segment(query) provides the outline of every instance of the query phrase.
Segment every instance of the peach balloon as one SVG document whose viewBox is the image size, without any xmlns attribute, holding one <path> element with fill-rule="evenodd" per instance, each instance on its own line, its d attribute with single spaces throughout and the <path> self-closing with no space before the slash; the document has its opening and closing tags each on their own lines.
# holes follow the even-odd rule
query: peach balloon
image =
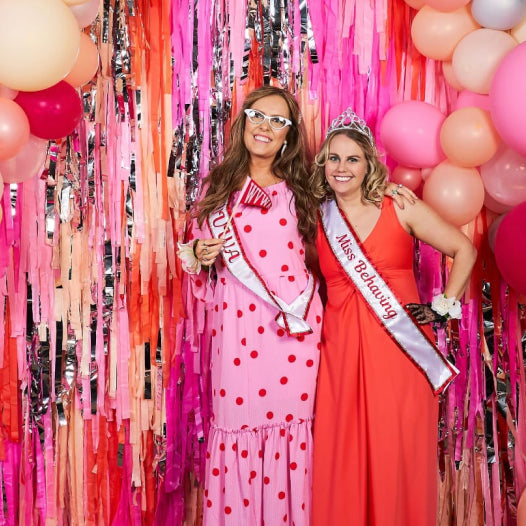
<svg viewBox="0 0 526 526">
<path fill-rule="evenodd" d="M 444 11 L 453 11 L 467 5 L 471 0 L 426 0 L 426 4 L 431 7 L 437 10 Z"/>
<path fill-rule="evenodd" d="M 519 43 L 525 42 L 526 40 L 526 16 L 522 21 L 511 29 L 511 36 Z"/>
<path fill-rule="evenodd" d="M 426 181 L 431 174 L 434 168 L 422 168 L 421 171 L 421 176 L 423 181 Z"/>
<path fill-rule="evenodd" d="M 473 167 L 478 166 L 490 160 L 496 153 L 500 143 L 500 138 L 496 131 L 491 119 L 489 112 L 475 107 L 465 107 L 452 112 L 443 123 L 440 133 L 441 146 L 448 159 L 454 164 L 464 167 Z"/>
<path fill-rule="evenodd" d="M 457 45 L 453 53 L 452 63 L 456 78 L 466 88 L 477 93 L 485 94 L 489 93 L 492 80 L 499 64 L 506 54 L 516 47 L 517 43 L 514 38 L 504 31 L 482 28 L 474 31 L 465 36 Z"/>
<path fill-rule="evenodd" d="M 24 91 L 37 91 L 55 84 L 66 76 L 75 62 L 79 51 L 80 37 L 78 24 L 70 9 L 60 0 L 0 0 L 0 82 L 13 89 Z"/>
<path fill-rule="evenodd" d="M 463 90 L 463 87 L 456 77 L 453 69 L 451 61 L 443 61 L 442 64 L 442 72 L 445 79 L 448 84 L 454 89 L 459 91 Z"/>
<path fill-rule="evenodd" d="M 466 224 L 476 217 L 482 208 L 484 200 L 484 187 L 477 169 L 460 167 L 453 164 L 449 161 L 444 161 L 435 168 L 424 184 L 423 191 L 423 199 L 445 219 L 451 223 L 458 226 Z"/>
<path fill-rule="evenodd" d="M 436 10 L 426 5 L 414 17 L 411 28 L 411 35 L 416 48 L 425 56 L 437 60 L 450 60 L 453 54 L 455 47 L 462 38 L 469 33 L 480 27 L 472 16 L 470 11 L 467 7 L 463 7 L 452 12 L 444 12 Z"/>
<path fill-rule="evenodd" d="M 417 168 L 412 168 L 400 165 L 395 167 L 391 174 L 390 180 L 398 184 L 401 184 L 414 191 L 419 187 L 422 182 L 421 170 Z"/>
<path fill-rule="evenodd" d="M 63 0 L 66 5 L 71 6 L 84 4 L 90 1 L 88 0 Z"/>
<path fill-rule="evenodd" d="M 405 0 L 405 3 L 411 7 L 418 10 L 419 9 L 421 9 L 425 4 L 425 0 Z"/>
<path fill-rule="evenodd" d="M 72 69 L 64 79 L 68 83 L 75 88 L 84 85 L 92 79 L 96 73 L 99 65 L 99 56 L 97 47 L 89 36 L 89 35 L 81 32 L 80 49 L 78 57 Z"/>
<path fill-rule="evenodd" d="M 6 98 L 0 98 L 0 159 L 7 159 L 16 155 L 20 152 L 27 141 L 30 133 L 29 121 L 23 109 L 15 102 Z"/>
</svg>

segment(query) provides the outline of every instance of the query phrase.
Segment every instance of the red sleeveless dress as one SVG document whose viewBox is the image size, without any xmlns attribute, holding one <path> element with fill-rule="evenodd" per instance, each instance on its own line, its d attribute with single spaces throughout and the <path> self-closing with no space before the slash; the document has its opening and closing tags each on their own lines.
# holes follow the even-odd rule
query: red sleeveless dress
<svg viewBox="0 0 526 526">
<path fill-rule="evenodd" d="M 312 526 L 435 526 L 437 497 L 437 455 L 438 401 L 425 377 L 395 343 L 369 308 L 335 258 L 320 225 L 317 243 L 321 269 L 327 282 L 328 302 L 324 318 L 321 361 L 317 392 L 314 429 L 313 515 Z M 399 223 L 392 201 L 385 198 L 380 217 L 372 232 L 362 244 L 362 249 L 403 305 L 420 301 L 413 273 L 413 239 Z"/>
</svg>

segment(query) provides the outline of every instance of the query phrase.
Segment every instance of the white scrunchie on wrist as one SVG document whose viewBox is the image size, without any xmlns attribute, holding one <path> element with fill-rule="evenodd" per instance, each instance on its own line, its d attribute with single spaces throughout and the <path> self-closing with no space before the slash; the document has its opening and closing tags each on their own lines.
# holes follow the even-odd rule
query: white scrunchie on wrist
<svg viewBox="0 0 526 526">
<path fill-rule="evenodd" d="M 447 319 L 451 318 L 456 319 L 461 319 L 462 315 L 462 309 L 460 301 L 457 301 L 455 297 L 448 298 L 444 293 L 435 296 L 432 301 L 431 305 L 431 309 Z"/>
</svg>

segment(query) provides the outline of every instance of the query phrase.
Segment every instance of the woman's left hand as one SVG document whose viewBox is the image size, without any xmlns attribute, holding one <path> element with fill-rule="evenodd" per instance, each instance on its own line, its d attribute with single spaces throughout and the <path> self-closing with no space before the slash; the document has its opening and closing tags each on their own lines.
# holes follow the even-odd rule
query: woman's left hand
<svg viewBox="0 0 526 526">
<path fill-rule="evenodd" d="M 399 208 L 403 209 L 406 203 L 413 205 L 418 198 L 414 192 L 408 188 L 400 184 L 397 184 L 393 182 L 389 182 L 386 187 L 384 194 L 386 196 L 392 197 L 395 202 Z"/>
</svg>

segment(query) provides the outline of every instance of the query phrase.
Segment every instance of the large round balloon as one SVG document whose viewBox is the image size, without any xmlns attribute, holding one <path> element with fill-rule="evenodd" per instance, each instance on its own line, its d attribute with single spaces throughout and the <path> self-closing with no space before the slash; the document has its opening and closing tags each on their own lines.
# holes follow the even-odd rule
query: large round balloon
<svg viewBox="0 0 526 526">
<path fill-rule="evenodd" d="M 452 112 L 443 123 L 440 134 L 441 145 L 445 154 L 452 163 L 464 167 L 473 167 L 478 166 L 490 160 L 496 153 L 500 143 L 500 139 L 493 125 L 489 112 L 475 107 L 465 107 Z"/>
<path fill-rule="evenodd" d="M 26 91 L 38 91 L 53 85 L 65 77 L 73 65 L 79 51 L 80 35 L 77 22 L 71 11 L 62 0 L 0 0 L 0 82 L 11 88 Z"/>
<path fill-rule="evenodd" d="M 524 16 L 526 16 L 526 2 L 522 0 L 473 0 L 471 6 L 471 11 L 474 17 L 480 25 L 489 28 L 499 30 L 508 30 L 520 23 Z"/>
<path fill-rule="evenodd" d="M 450 60 L 454 50 L 459 41 L 466 35 L 472 31 L 480 27 L 471 15 L 470 11 L 466 6 L 451 12 L 445 12 L 434 9 L 427 5 L 418 11 L 413 20 L 411 27 L 411 34 L 414 45 L 424 56 L 437 60 Z"/>
<path fill-rule="evenodd" d="M 507 283 L 520 294 L 526 294 L 526 259 L 526 202 L 517 206 L 507 213 L 501 222 L 496 233 L 495 240 L 495 255 L 497 266 L 502 276 Z"/>
<path fill-rule="evenodd" d="M 482 165 L 480 169 L 483 182 L 487 192 L 497 201 L 506 205 L 513 206 L 526 201 L 526 157 L 509 148 L 502 146 L 494 157 Z"/>
<path fill-rule="evenodd" d="M 18 155 L 10 159 L 0 161 L 0 172 L 2 175 L 5 183 L 17 183 L 22 182 L 35 176 L 40 175 L 46 158 L 47 150 L 47 141 L 34 136 L 30 135 L 28 140 Z"/>
<path fill-rule="evenodd" d="M 80 50 L 76 62 L 64 80 L 74 87 L 79 87 L 90 81 L 94 76 L 98 68 L 99 62 L 99 54 L 96 46 L 88 35 L 84 33 L 81 33 Z"/>
<path fill-rule="evenodd" d="M 426 0 L 426 4 L 434 9 L 442 11 L 453 11 L 459 9 L 468 4 L 471 0 Z"/>
<path fill-rule="evenodd" d="M 82 117 L 82 107 L 80 98 L 75 89 L 64 80 L 51 87 L 37 92 L 20 92 L 15 100 L 24 110 L 28 117 L 32 134 L 38 137 L 51 140 L 68 136 L 75 128 Z"/>
<path fill-rule="evenodd" d="M 440 145 L 440 129 L 446 116 L 436 107 L 422 101 L 406 101 L 391 107 L 385 114 L 380 126 L 380 138 L 387 153 L 400 164 L 410 167 L 421 168 L 435 166 L 445 158 Z"/>
<path fill-rule="evenodd" d="M 489 94 L 492 120 L 503 141 L 522 155 L 526 155 L 526 105 L 524 101 L 524 95 L 526 91 L 526 41 L 508 53 L 503 59 L 496 71 Z"/>
<path fill-rule="evenodd" d="M 88 2 L 78 5 L 73 5 L 69 7 L 71 11 L 77 20 L 78 24 L 80 28 L 84 28 L 92 24 L 92 22 L 96 19 L 100 5 L 100 0 L 89 0 Z"/>
<path fill-rule="evenodd" d="M 512 49 L 517 46 L 517 42 L 508 33 L 491 29 L 482 28 L 467 34 L 457 45 L 453 53 L 452 63 L 456 78 L 466 88 L 474 92 L 484 94 L 489 93 L 492 80 L 499 64 Z"/>
<path fill-rule="evenodd" d="M 17 155 L 21 150 L 29 137 L 29 122 L 27 117 L 22 108 L 15 102 L 6 98 L 0 98 L 0 159 L 6 159 Z"/>
<path fill-rule="evenodd" d="M 423 189 L 423 199 L 445 219 L 451 223 L 458 226 L 464 225 L 474 219 L 483 207 L 484 197 L 484 187 L 480 175 L 476 169 L 459 167 L 448 161 L 444 161 L 435 168 L 425 182 Z"/>
</svg>

